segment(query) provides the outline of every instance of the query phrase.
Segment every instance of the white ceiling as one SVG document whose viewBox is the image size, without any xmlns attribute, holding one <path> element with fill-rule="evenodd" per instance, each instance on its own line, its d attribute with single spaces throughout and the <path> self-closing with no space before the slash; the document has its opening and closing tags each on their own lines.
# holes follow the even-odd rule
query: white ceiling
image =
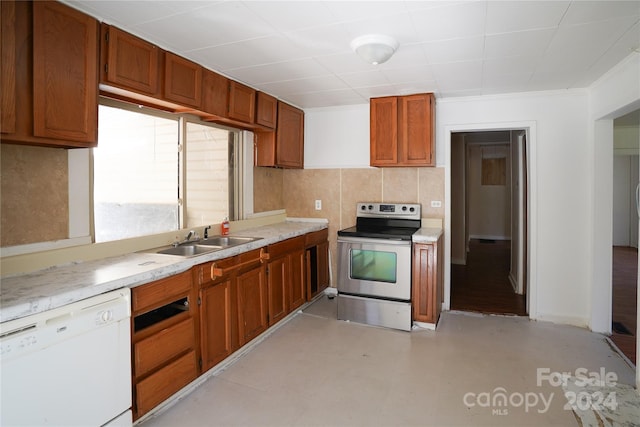
<svg viewBox="0 0 640 427">
<path fill-rule="evenodd" d="M 367 103 L 370 97 L 434 91 L 436 98 L 586 87 L 627 56 L 640 51 L 640 1 L 274 1 L 151 1 L 65 0 L 67 4 L 213 70 L 303 108 Z M 350 41 L 369 32 L 395 37 L 401 46 L 388 62 L 376 66 L 365 63 L 350 49 Z"/>
</svg>

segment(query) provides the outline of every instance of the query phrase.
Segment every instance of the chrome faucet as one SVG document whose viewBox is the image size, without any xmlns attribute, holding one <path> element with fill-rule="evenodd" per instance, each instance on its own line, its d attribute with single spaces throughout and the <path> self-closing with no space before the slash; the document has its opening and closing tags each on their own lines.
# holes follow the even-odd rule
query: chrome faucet
<svg viewBox="0 0 640 427">
<path fill-rule="evenodd" d="M 173 246 L 176 247 L 181 245 L 187 243 L 194 241 L 199 241 L 200 239 L 197 232 L 195 232 L 193 230 L 189 231 L 184 240 L 180 241 L 173 242 Z"/>
</svg>

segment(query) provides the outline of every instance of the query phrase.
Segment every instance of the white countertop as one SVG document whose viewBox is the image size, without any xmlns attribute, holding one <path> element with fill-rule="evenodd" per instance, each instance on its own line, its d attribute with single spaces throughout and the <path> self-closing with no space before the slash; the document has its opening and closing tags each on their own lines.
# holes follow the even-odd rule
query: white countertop
<svg viewBox="0 0 640 427">
<path fill-rule="evenodd" d="M 423 227 L 413 234 L 412 239 L 412 243 L 435 243 L 442 234 L 443 232 L 442 228 L 428 227 Z"/>
<path fill-rule="evenodd" d="M 327 228 L 327 221 L 305 221 L 301 219 L 293 219 L 286 222 L 239 231 L 234 236 L 262 237 L 264 239 L 190 258 L 175 256 L 140 252 L 93 261 L 74 263 L 53 267 L 22 275 L 9 277 L 1 279 L 0 298 L 0 322 L 3 322 L 42 312 L 122 287 L 133 287 L 176 274 L 202 263 L 225 258 L 283 240 Z"/>
</svg>

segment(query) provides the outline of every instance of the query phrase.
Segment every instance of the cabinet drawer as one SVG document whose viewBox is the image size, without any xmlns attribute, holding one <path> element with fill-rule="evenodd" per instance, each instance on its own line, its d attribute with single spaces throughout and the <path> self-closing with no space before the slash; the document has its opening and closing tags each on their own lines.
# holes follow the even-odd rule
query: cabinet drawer
<svg viewBox="0 0 640 427">
<path fill-rule="evenodd" d="M 300 236 L 294 238 L 288 239 L 284 241 L 269 245 L 268 250 L 270 259 L 274 259 L 299 249 L 303 249 L 305 244 L 305 236 Z"/>
<path fill-rule="evenodd" d="M 305 247 L 315 246 L 324 242 L 328 241 L 328 229 L 321 230 L 309 233 L 305 237 Z"/>
<path fill-rule="evenodd" d="M 197 377 L 197 364 L 195 351 L 191 351 L 144 380 L 140 382 L 136 385 L 136 394 L 137 418 L 148 412 L 160 403 L 165 400 Z"/>
<path fill-rule="evenodd" d="M 133 288 L 132 293 L 132 309 L 134 315 L 144 312 L 162 305 L 175 299 L 180 296 L 188 294 L 191 290 L 192 284 L 192 278 L 191 271 L 187 271 L 180 274 L 156 281 L 148 284 Z"/>
<path fill-rule="evenodd" d="M 190 318 L 175 325 L 165 329 L 135 344 L 134 345 L 134 373 L 137 378 L 147 373 L 179 354 L 189 349 L 194 347 L 195 340 L 194 323 L 193 319 Z"/>
</svg>

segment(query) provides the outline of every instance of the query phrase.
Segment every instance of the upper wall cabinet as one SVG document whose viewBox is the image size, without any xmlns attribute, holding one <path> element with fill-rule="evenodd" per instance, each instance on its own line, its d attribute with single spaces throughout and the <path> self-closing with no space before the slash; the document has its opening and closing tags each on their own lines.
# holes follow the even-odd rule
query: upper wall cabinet
<svg viewBox="0 0 640 427">
<path fill-rule="evenodd" d="M 256 106 L 255 123 L 271 129 L 275 129 L 277 124 L 277 109 L 278 103 L 276 98 L 263 92 L 257 92 L 256 97 Z"/>
<path fill-rule="evenodd" d="M 212 71 L 203 68 L 202 83 L 202 87 L 201 110 L 205 113 L 220 117 L 227 117 L 228 110 L 229 84 L 229 80 L 225 77 Z"/>
<path fill-rule="evenodd" d="M 435 166 L 435 99 L 432 93 L 393 97 L 372 98 L 370 102 L 370 162 L 371 166 L 388 167 L 407 166 L 411 167 L 422 166 Z"/>
<path fill-rule="evenodd" d="M 199 109 L 201 105 L 201 99 L 202 91 L 201 87 L 202 81 L 202 66 L 169 52 L 165 52 L 165 66 L 164 95 L 165 99 L 184 105 Z"/>
<path fill-rule="evenodd" d="M 254 123 L 255 113 L 255 107 L 256 91 L 249 87 L 234 81 L 230 79 L 229 89 L 228 112 L 228 117 L 231 119 L 237 120 L 248 123 Z"/>
<path fill-rule="evenodd" d="M 271 131 L 261 131 L 255 132 L 255 166 L 294 168 L 302 169 L 304 165 L 304 111 L 278 100 L 277 124 L 275 132 Z"/>
<path fill-rule="evenodd" d="M 160 97 L 160 67 L 163 51 L 156 46 L 119 29 L 102 23 L 101 30 L 102 45 L 101 54 L 101 84 L 132 91 L 153 97 Z"/>
<path fill-rule="evenodd" d="M 2 102 L 2 142 L 65 147 L 92 147 L 97 144 L 98 48 L 99 25 L 96 20 L 58 2 L 25 2 L 2 1 Z"/>
</svg>

